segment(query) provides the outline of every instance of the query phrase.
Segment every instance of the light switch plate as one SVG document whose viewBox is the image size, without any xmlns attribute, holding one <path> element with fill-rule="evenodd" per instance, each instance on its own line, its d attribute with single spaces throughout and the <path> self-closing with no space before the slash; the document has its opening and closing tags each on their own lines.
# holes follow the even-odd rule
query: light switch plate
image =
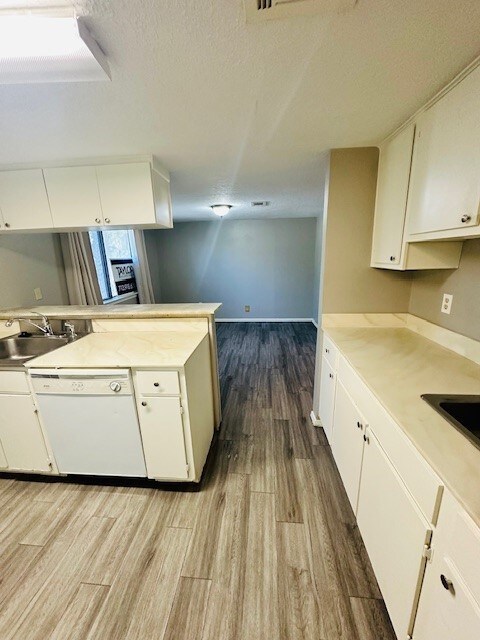
<svg viewBox="0 0 480 640">
<path fill-rule="evenodd" d="M 450 314 L 451 312 L 451 308 L 453 300 L 453 295 L 451 294 L 444 294 L 441 308 L 441 312 L 446 314 Z"/>
<path fill-rule="evenodd" d="M 41 288 L 38 287 L 34 289 L 34 294 L 35 300 L 37 300 L 38 301 L 43 299 L 43 294 Z"/>
</svg>

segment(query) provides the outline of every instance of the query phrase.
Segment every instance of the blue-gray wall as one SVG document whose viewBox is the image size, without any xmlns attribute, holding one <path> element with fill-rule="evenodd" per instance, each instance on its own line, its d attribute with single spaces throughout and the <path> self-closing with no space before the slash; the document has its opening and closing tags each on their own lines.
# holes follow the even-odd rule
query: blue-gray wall
<svg viewBox="0 0 480 640">
<path fill-rule="evenodd" d="M 145 235 L 155 293 L 156 301 L 164 303 L 191 302 L 222 302 L 223 306 L 218 315 L 219 318 L 313 318 L 315 241 L 317 218 L 298 218 L 293 219 L 243 220 L 221 220 L 209 222 L 177 222 L 172 230 L 147 231 Z M 245 305 L 250 305 L 251 313 L 244 312 Z"/>
</svg>

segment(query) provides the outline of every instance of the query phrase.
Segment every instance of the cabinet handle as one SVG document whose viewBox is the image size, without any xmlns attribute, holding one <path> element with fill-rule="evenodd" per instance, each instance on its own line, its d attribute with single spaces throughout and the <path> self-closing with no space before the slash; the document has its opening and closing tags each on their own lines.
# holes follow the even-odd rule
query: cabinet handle
<svg viewBox="0 0 480 640">
<path fill-rule="evenodd" d="M 397 259 L 396 258 L 395 256 L 390 256 L 390 261 L 393 262 Z"/>
<path fill-rule="evenodd" d="M 147 406 L 147 402 L 146 401 L 142 401 L 141 404 L 144 408 L 145 407 Z"/>
<path fill-rule="evenodd" d="M 363 427 L 362 423 L 359 421 L 357 421 L 357 428 L 362 429 Z"/>
<path fill-rule="evenodd" d="M 441 582 L 444 588 L 449 591 L 453 594 L 455 593 L 453 582 L 449 579 L 443 574 L 441 574 L 440 577 Z"/>
<path fill-rule="evenodd" d="M 467 223 L 471 221 L 471 216 L 468 214 L 464 214 L 461 218 L 461 222 L 463 223 Z"/>
<path fill-rule="evenodd" d="M 154 385 L 154 387 L 158 387 L 161 385 L 157 382 L 155 382 Z"/>
<path fill-rule="evenodd" d="M 105 218 L 105 221 L 107 224 L 110 223 L 110 219 L 109 218 Z"/>
<path fill-rule="evenodd" d="M 364 433 L 363 438 L 366 444 L 369 444 L 370 440 L 369 442 L 369 437 L 365 434 Z"/>
<path fill-rule="evenodd" d="M 334 376 L 333 375 L 333 374 L 329 373 L 329 376 L 332 380 Z"/>
<path fill-rule="evenodd" d="M 330 352 L 328 348 L 325 348 L 325 352 L 328 354 Z"/>
<path fill-rule="evenodd" d="M 101 219 L 100 218 L 96 218 L 95 221 L 98 225 L 99 224 L 101 223 Z"/>
</svg>

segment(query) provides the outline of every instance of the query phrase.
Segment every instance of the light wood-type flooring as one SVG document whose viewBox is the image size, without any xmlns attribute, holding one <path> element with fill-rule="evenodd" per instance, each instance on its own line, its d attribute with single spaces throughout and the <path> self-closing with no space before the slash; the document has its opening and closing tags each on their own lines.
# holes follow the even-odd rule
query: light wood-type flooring
<svg viewBox="0 0 480 640">
<path fill-rule="evenodd" d="M 310 424 L 316 331 L 309 323 L 242 323 L 218 325 L 218 339 L 224 415 L 223 426 L 199 491 L 83 485 L 0 479 L 0 640 L 389 640 L 395 638 L 354 518 L 322 430 Z"/>
</svg>

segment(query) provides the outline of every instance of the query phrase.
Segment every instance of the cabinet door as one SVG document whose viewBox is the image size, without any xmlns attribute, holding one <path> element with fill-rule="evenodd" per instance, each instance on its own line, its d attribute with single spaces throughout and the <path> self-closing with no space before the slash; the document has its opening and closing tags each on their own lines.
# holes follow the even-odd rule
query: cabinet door
<svg viewBox="0 0 480 640">
<path fill-rule="evenodd" d="M 8 467 L 8 463 L 4 453 L 2 444 L 0 439 L 0 469 L 7 469 Z"/>
<path fill-rule="evenodd" d="M 155 214 L 150 163 L 137 163 L 97 166 L 98 184 L 105 223 L 118 226 L 130 226 L 140 224 L 152 224 L 156 223 Z"/>
<path fill-rule="evenodd" d="M 187 479 L 188 475 L 183 426 L 182 411 L 179 397 L 140 397 L 139 406 L 140 425 L 148 477 L 152 478 L 173 479 Z"/>
<path fill-rule="evenodd" d="M 322 364 L 320 388 L 319 413 L 320 419 L 326 436 L 330 444 L 332 443 L 334 410 L 335 392 L 335 373 L 326 358 L 322 355 Z"/>
<path fill-rule="evenodd" d="M 461 578 L 455 566 L 448 557 L 434 553 L 432 565 L 428 567 L 426 580 L 423 585 L 418 614 L 414 629 L 414 640 L 478 640 L 480 636 L 480 608 Z M 442 580 L 442 576 L 451 582 L 451 588 L 445 588 Z"/>
<path fill-rule="evenodd" d="M 51 208 L 54 228 L 74 228 L 99 226 L 103 224 L 103 218 L 96 176 L 96 167 L 72 167 L 45 169 L 44 173 L 46 186 Z"/>
<path fill-rule="evenodd" d="M 0 208 L 5 228 L 13 230 L 48 229 L 53 227 L 49 203 L 41 168 L 31 170 L 24 170 L 0 172 Z"/>
<path fill-rule="evenodd" d="M 404 229 L 412 153 L 415 127 L 411 125 L 381 147 L 379 164 L 372 252 L 372 266 L 379 264 L 386 265 L 399 265 L 402 257 Z"/>
<path fill-rule="evenodd" d="M 364 435 L 366 427 L 365 421 L 340 381 L 337 380 L 335 399 L 334 422 L 332 451 L 347 494 L 354 512 L 356 513 L 364 445 Z"/>
<path fill-rule="evenodd" d="M 411 631 L 425 565 L 423 555 L 424 545 L 429 543 L 431 536 L 431 530 L 371 431 L 367 429 L 367 441 L 364 450 L 357 514 L 357 521 L 395 631 L 398 638 L 405 638 Z"/>
<path fill-rule="evenodd" d="M 480 68 L 477 68 L 439 101 L 418 118 L 408 204 L 409 233 L 416 234 L 458 229 L 477 225 L 480 199 L 480 120 L 478 116 L 480 100 Z M 448 237 L 448 233 L 444 233 L 443 237 Z"/>
<path fill-rule="evenodd" d="M 51 470 L 49 462 L 50 462 L 41 430 L 31 397 L 27 395 L 0 395 L 0 439 L 9 470 L 33 471 L 40 471 L 47 472 Z"/>
</svg>

